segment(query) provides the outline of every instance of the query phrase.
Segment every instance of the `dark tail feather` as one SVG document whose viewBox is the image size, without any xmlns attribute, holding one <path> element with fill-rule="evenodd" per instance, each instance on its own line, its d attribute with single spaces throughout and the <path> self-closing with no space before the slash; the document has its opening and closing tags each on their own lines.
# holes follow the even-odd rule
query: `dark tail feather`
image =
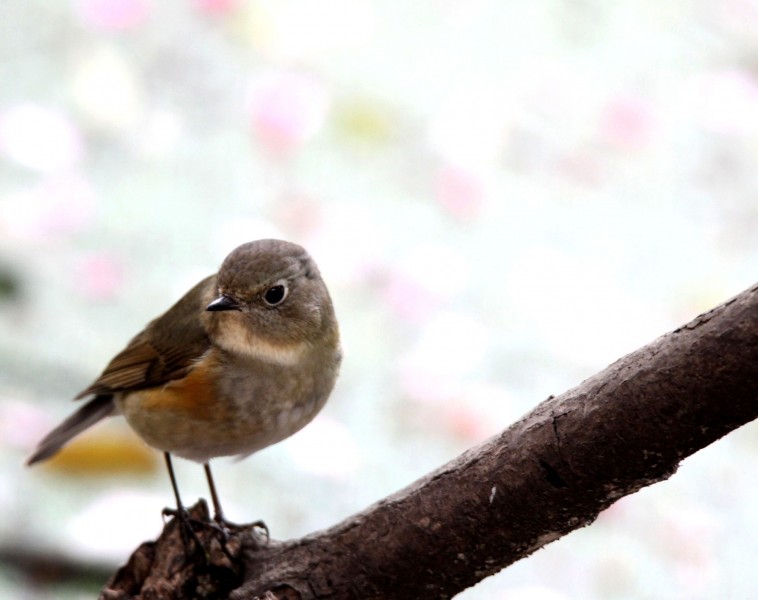
<svg viewBox="0 0 758 600">
<path fill-rule="evenodd" d="M 27 461 L 27 465 L 31 465 L 49 458 L 57 452 L 74 437 L 97 422 L 111 414 L 115 407 L 112 395 L 97 395 L 48 434 L 38 445 L 35 451 Z"/>
</svg>

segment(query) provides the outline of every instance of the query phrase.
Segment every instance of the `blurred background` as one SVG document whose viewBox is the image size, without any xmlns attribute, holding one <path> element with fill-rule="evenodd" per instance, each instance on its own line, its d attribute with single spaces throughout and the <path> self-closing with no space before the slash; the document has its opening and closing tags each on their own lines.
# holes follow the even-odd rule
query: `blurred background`
<svg viewBox="0 0 758 600">
<path fill-rule="evenodd" d="M 0 6 L 0 578 L 0 598 L 90 598 L 139 543 L 160 533 L 162 508 L 174 502 L 160 454 L 147 449 L 117 419 L 92 431 L 49 464 L 27 470 L 22 463 L 40 437 L 75 408 L 70 401 L 146 322 L 167 308 L 240 242 L 277 236 L 304 244 L 317 260 L 334 297 L 343 332 L 345 359 L 341 378 L 327 408 L 305 431 L 244 461 L 216 460 L 214 473 L 229 518 L 240 522 L 264 519 L 276 539 L 295 537 L 329 526 L 401 487 L 504 428 L 551 394 L 561 393 L 622 356 L 755 283 L 758 273 L 758 4 L 755 0 L 475 1 L 289 0 L 76 0 L 57 2 L 4 1 Z M 568 536 L 462 594 L 460 599 L 690 599 L 755 597 L 758 548 L 758 430 L 750 424 L 687 460 L 672 479 L 617 502 L 590 527 Z M 177 474 L 185 501 L 208 495 L 200 466 L 176 460 Z"/>
</svg>

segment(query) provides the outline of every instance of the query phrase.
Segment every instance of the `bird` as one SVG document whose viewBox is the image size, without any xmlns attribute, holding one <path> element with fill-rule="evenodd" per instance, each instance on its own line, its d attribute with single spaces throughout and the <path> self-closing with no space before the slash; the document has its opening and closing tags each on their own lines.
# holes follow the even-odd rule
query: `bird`
<svg viewBox="0 0 758 600">
<path fill-rule="evenodd" d="M 217 273 L 201 280 L 164 313 L 150 322 L 109 362 L 100 376 L 74 398 L 89 400 L 42 439 L 26 462 L 29 466 L 48 459 L 79 434 L 107 417 L 121 415 L 147 445 L 163 452 L 178 510 L 166 512 L 186 516 L 174 473 L 172 455 L 202 463 L 213 502 L 215 523 L 226 524 L 210 467 L 210 459 L 227 456 L 244 457 L 287 438 L 308 424 L 324 406 L 336 383 L 342 358 L 339 328 L 330 294 L 313 259 L 302 246 L 283 240 L 265 239 L 241 244 L 224 259 Z"/>
</svg>

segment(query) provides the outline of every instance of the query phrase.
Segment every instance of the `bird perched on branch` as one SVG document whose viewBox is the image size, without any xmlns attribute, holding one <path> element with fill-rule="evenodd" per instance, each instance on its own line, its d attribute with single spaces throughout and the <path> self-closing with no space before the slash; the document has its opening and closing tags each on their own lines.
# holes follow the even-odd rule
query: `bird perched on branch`
<svg viewBox="0 0 758 600">
<path fill-rule="evenodd" d="M 185 514 L 172 468 L 171 454 L 203 463 L 213 500 L 216 522 L 225 524 L 208 461 L 219 456 L 247 455 L 286 438 L 305 426 L 323 407 L 335 384 L 341 360 L 339 333 L 331 298 L 314 261 L 301 246 L 281 240 L 260 240 L 240 245 L 225 258 L 217 274 L 203 279 L 166 312 L 149 323 L 107 366 L 101 375 L 75 398 L 93 397 L 43 439 L 27 462 L 31 465 L 51 457 L 70 440 L 105 417 L 122 414 L 132 428 L 148 445 L 164 452 L 180 517 Z"/>
</svg>

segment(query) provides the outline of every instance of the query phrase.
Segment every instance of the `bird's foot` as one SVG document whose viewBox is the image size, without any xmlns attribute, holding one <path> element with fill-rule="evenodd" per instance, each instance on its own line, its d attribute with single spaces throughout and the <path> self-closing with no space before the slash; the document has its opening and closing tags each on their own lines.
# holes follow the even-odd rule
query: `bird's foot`
<svg viewBox="0 0 758 600">
<path fill-rule="evenodd" d="M 231 558 L 227 545 L 231 536 L 252 530 L 263 530 L 265 537 L 265 541 L 261 543 L 259 531 L 254 531 L 250 539 L 255 541 L 255 545 L 267 545 L 270 539 L 268 528 L 264 522 L 260 520 L 247 524 L 239 524 L 229 521 L 221 513 L 216 513 L 213 518 L 213 521 L 208 521 L 207 526 L 218 532 L 221 539 L 221 545 L 225 554 Z"/>
<path fill-rule="evenodd" d="M 246 531 L 251 529 L 262 530 L 265 536 L 267 543 L 270 539 L 269 530 L 264 521 L 260 520 L 246 524 L 238 524 L 228 520 L 221 514 L 217 512 L 213 518 L 213 523 L 227 535 L 236 532 Z"/>
<path fill-rule="evenodd" d="M 202 553 L 206 562 L 210 561 L 210 542 L 215 537 L 219 544 L 222 551 L 230 561 L 235 562 L 239 549 L 240 533 L 251 532 L 247 543 L 252 543 L 257 546 L 263 546 L 268 544 L 270 537 L 268 528 L 262 520 L 247 524 L 239 524 L 228 521 L 222 514 L 216 513 L 212 519 L 203 500 L 201 512 L 193 509 L 192 515 L 186 508 L 166 508 L 162 510 L 163 517 L 172 517 L 178 520 L 183 542 L 188 554 L 192 551 L 198 551 Z"/>
<path fill-rule="evenodd" d="M 201 552 L 207 563 L 209 559 L 207 550 L 198 536 L 195 529 L 204 526 L 206 522 L 196 518 L 192 517 L 184 506 L 175 509 L 169 508 L 164 508 L 162 512 L 162 517 L 172 517 L 178 520 L 183 543 L 185 548 L 189 553 L 191 544 L 194 543 L 194 549 Z"/>
</svg>

